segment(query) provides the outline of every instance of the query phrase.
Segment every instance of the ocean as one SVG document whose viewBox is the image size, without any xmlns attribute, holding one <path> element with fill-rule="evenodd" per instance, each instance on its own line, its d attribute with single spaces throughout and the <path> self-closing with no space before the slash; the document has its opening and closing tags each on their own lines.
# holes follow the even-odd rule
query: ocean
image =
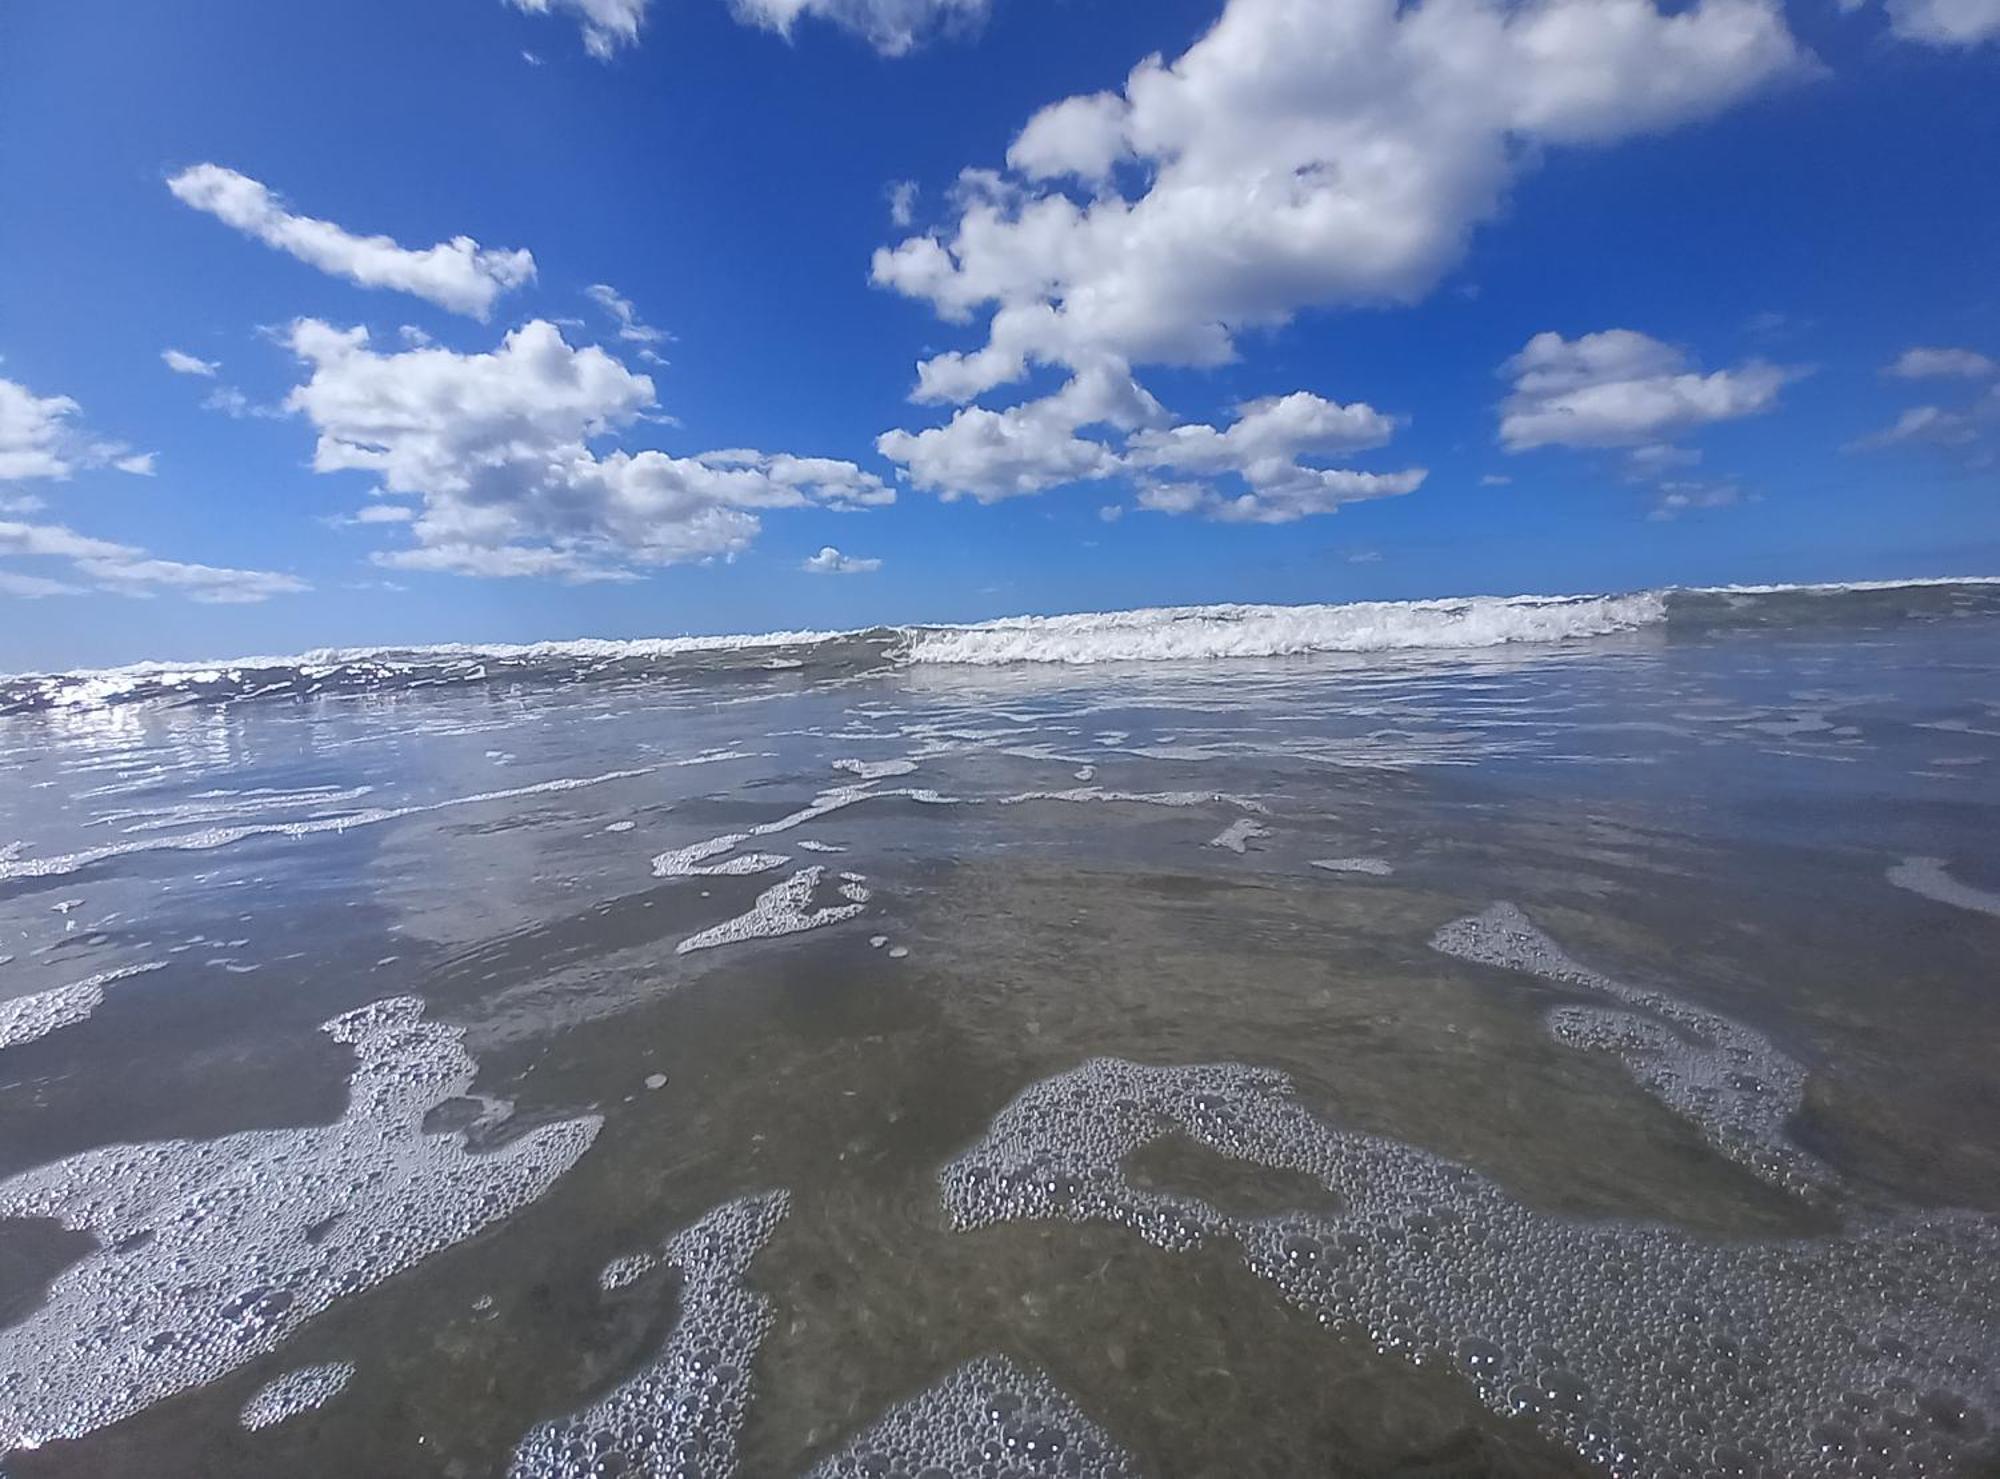
<svg viewBox="0 0 2000 1479">
<path fill-rule="evenodd" d="M 1213 606 L 836 633 L 364 650 L 0 678 L 0 1474 L 40 1476 L 1125 1475 L 2000 1474 L 2000 582 L 1968 580 L 1295 607 Z"/>
</svg>

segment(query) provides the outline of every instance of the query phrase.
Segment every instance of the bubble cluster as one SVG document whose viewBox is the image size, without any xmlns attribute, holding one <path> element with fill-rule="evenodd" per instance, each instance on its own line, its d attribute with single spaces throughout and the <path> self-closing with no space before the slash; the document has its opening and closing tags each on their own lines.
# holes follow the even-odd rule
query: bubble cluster
<svg viewBox="0 0 2000 1479">
<path fill-rule="evenodd" d="M 806 1479 L 871 1479 L 878 1475 L 907 1479 L 1137 1479 L 1138 1465 L 1045 1376 L 997 1355 L 969 1362 L 920 1395 L 895 1407 L 839 1451 L 808 1471 Z"/>
<path fill-rule="evenodd" d="M 356 1373 L 350 1362 L 335 1362 L 301 1368 L 283 1374 L 262 1387 L 241 1410 L 240 1419 L 242 1427 L 254 1431 L 286 1421 L 305 1412 L 317 1409 L 341 1393 Z"/>
<path fill-rule="evenodd" d="M 1019 1218 L 1112 1221 L 1166 1250 L 1185 1251 L 1212 1239 L 1234 1239 L 1248 1267 L 1327 1329 L 1363 1335 L 1383 1352 L 1457 1370 L 1493 1411 L 1525 1417 L 1587 1459 L 1621 1475 L 1931 1475 L 1951 1472 L 1986 1445 L 2000 1407 L 2000 1222 L 1966 1213 L 1908 1214 L 1819 1240 L 1710 1244 L 1662 1225 L 1568 1220 L 1527 1210 L 1470 1170 L 1397 1142 L 1330 1128 L 1299 1103 L 1284 1074 L 1235 1065 L 1159 1068 L 1100 1058 L 1028 1089 L 998 1115 L 984 1138 L 941 1172 L 942 1205 L 955 1227 L 968 1230 Z M 1227 1157 L 1312 1176 L 1337 1197 L 1340 1209 L 1256 1217 L 1228 1214 L 1195 1197 L 1133 1186 L 1123 1165 L 1141 1146 L 1177 1134 Z"/>
<path fill-rule="evenodd" d="M 865 781 L 907 775 L 917 770 L 917 764 L 914 760 L 899 758 L 872 762 L 854 758 L 840 758 L 831 762 L 834 768 L 849 772 Z"/>
<path fill-rule="evenodd" d="M 1756 1030 L 1661 991 L 1628 986 L 1577 963 L 1512 904 L 1503 903 L 1441 927 L 1431 939 L 1433 949 L 1460 959 L 1526 973 L 1568 987 L 1612 998 L 1628 1010 L 1572 1005 L 1555 1008 L 1545 1020 L 1552 1037 L 1569 1047 L 1613 1053 L 1642 1087 L 1670 1109 L 1693 1122 L 1719 1151 L 1771 1182 L 1799 1194 L 1835 1189 L 1838 1174 L 1789 1139 L 1786 1126 L 1802 1102 L 1806 1070 Z"/>
<path fill-rule="evenodd" d="M 1395 871 L 1393 865 L 1386 860 L 1370 857 L 1354 857 L 1354 858 L 1310 860 L 1310 866 L 1329 872 L 1378 876 L 1391 876 Z"/>
<path fill-rule="evenodd" d="M 1248 817 L 1243 817 L 1233 822 L 1205 845 L 1241 854 L 1246 853 L 1248 842 L 1271 835 L 1271 829 Z"/>
<path fill-rule="evenodd" d="M 1255 815 L 1268 814 L 1268 808 L 1256 799 L 1224 792 L 1191 790 L 1145 793 L 1115 791 L 1093 786 L 1019 793 L 998 798 L 999 805 L 1016 805 L 1040 801 L 1055 801 L 1073 803 L 1111 802 L 1152 805 L 1181 808 L 1220 804 L 1230 805 Z"/>
<path fill-rule="evenodd" d="M 851 902 L 812 908 L 812 898 L 827 872 L 823 866 L 813 865 L 800 870 L 762 893 L 747 912 L 680 941 L 678 955 L 761 938 L 771 938 L 807 931 L 848 920 L 864 912 L 867 891 L 853 882 L 844 883 L 840 890 Z"/>
<path fill-rule="evenodd" d="M 104 1000 L 104 987 L 117 981 L 163 968 L 163 963 L 155 962 L 104 971 L 71 984 L 0 1002 L 0 1049 L 32 1043 L 60 1029 L 88 1020 Z"/>
<path fill-rule="evenodd" d="M 96 1237 L 100 1247 L 60 1274 L 37 1310 L 0 1332 L 0 1453 L 85 1435 L 176 1393 L 211 1381 L 272 1350 L 321 1311 L 504 1219 L 543 1194 L 591 1145 L 602 1122 L 593 1116 L 540 1126 L 497 1150 L 472 1155 L 460 1134 L 424 1134 L 427 1112 L 471 1088 L 476 1071 L 456 1029 L 423 1020 L 420 1000 L 396 997 L 335 1018 L 322 1029 L 355 1052 L 348 1107 L 333 1125 L 242 1133 L 216 1140 L 103 1146 L 0 1182 L 0 1218 L 47 1218 Z"/>
<path fill-rule="evenodd" d="M 744 1287 L 745 1270 L 789 1210 L 788 1194 L 779 1190 L 722 1204 L 665 1243 L 658 1252 L 625 1257 L 608 1266 L 599 1280 L 606 1290 L 624 1288 L 663 1264 L 681 1275 L 680 1314 L 663 1347 L 648 1365 L 597 1402 L 569 1416 L 536 1427 L 519 1443 L 509 1470 L 510 1479 L 609 1479 L 613 1476 L 646 1476 L 656 1479 L 721 1479 L 737 1471 L 737 1444 L 751 1389 L 750 1366 L 773 1321 L 770 1300 Z"/>
</svg>

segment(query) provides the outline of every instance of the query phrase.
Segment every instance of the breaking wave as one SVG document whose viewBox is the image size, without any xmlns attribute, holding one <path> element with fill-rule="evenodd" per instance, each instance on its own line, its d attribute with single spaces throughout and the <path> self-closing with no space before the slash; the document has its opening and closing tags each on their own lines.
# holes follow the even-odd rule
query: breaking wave
<svg viewBox="0 0 2000 1479">
<path fill-rule="evenodd" d="M 48 709 L 94 709 L 147 701 L 191 703 L 314 697 L 494 683 L 562 685 L 624 681 L 811 683 L 901 666 L 1087 665 L 1486 649 L 1505 645 L 1571 643 L 1646 631 L 1692 636 L 1738 628 L 1879 627 L 1903 622 L 2000 615 L 2000 577 L 1839 584 L 1675 589 L 1612 595 L 1472 597 L 1413 601 L 1293 605 L 1218 605 L 1008 618 L 976 624 L 625 640 L 588 639 L 531 644 L 323 649 L 294 656 L 188 663 L 153 662 L 100 670 L 0 677 L 0 715 Z"/>
</svg>

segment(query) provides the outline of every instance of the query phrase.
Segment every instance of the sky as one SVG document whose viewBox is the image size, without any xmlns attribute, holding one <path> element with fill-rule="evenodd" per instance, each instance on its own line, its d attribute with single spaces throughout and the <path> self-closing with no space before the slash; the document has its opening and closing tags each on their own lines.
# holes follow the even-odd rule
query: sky
<svg viewBox="0 0 2000 1479">
<path fill-rule="evenodd" d="M 690 0 L 11 1 L 0 8 L 0 668 L 14 671 L 368 644 L 817 629 L 1224 601 L 1307 602 L 2000 573 L 2000 0 Z"/>
</svg>

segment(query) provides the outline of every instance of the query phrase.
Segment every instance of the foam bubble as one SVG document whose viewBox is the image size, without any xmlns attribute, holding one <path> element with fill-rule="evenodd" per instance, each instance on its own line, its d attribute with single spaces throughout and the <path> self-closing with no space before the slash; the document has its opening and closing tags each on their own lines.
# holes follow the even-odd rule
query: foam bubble
<svg viewBox="0 0 2000 1479">
<path fill-rule="evenodd" d="M 1795 1192 L 1834 1189 L 1838 1175 L 1791 1140 L 1786 1127 L 1803 1100 L 1806 1070 L 1756 1030 L 1661 991 L 1629 986 L 1576 963 L 1513 904 L 1501 902 L 1482 913 L 1449 923 L 1435 933 L 1431 947 L 1456 958 L 1530 974 L 1565 986 L 1613 998 L 1629 1011 L 1570 1005 L 1551 1010 L 1545 1021 L 1552 1036 L 1569 1047 L 1614 1053 L 1637 1082 L 1658 1100 L 1695 1124 L 1714 1147 L 1762 1177 Z"/>
<path fill-rule="evenodd" d="M 600 1479 L 600 1475 L 725 1477 L 736 1473 L 738 1440 L 751 1389 L 750 1367 L 774 1320 L 770 1301 L 743 1285 L 748 1266 L 789 1210 L 788 1194 L 778 1191 L 725 1203 L 665 1243 L 659 1252 L 622 1259 L 607 1268 L 600 1284 L 607 1290 L 624 1288 L 663 1263 L 681 1274 L 680 1314 L 664 1345 L 650 1363 L 595 1404 L 531 1430 L 519 1444 L 509 1470 L 510 1479 Z"/>
<path fill-rule="evenodd" d="M 918 768 L 916 762 L 902 758 L 871 762 L 855 758 L 841 758 L 831 762 L 834 768 L 850 772 L 865 781 L 911 774 Z"/>
<path fill-rule="evenodd" d="M 2000 1298 L 2000 1220 L 1963 1213 L 1927 1213 L 1863 1224 L 1828 1240 L 1710 1244 L 1664 1226 L 1571 1220 L 1527 1210 L 1470 1170 L 1397 1142 L 1328 1127 L 1299 1102 L 1284 1074 L 1229 1064 L 1166 1069 L 1101 1058 L 1029 1088 L 998 1114 L 984 1137 L 940 1172 L 942 1206 L 955 1227 L 966 1231 L 1020 1218 L 1115 1222 L 1169 1252 L 1213 1242 L 1234 1244 L 1249 1268 L 1329 1331 L 1361 1334 L 1382 1352 L 1456 1371 L 1494 1412 L 1527 1417 L 1552 1438 L 1618 1475 L 1756 1473 L 1806 1478 L 1863 1473 L 1851 1461 L 1866 1453 L 1882 1473 L 1948 1473 L 1988 1436 L 2000 1406 L 1995 1314 Z M 1337 1198 L 1340 1210 L 1235 1216 L 1194 1197 L 1133 1185 L 1123 1167 L 1139 1148 L 1174 1134 L 1228 1157 L 1312 1176 Z"/>
<path fill-rule="evenodd" d="M 1227 804 L 1257 815 L 1267 814 L 1269 809 L 1256 799 L 1220 792 L 1191 790 L 1147 793 L 1122 792 L 1093 787 L 1078 787 L 1065 790 L 1025 792 L 998 798 L 1001 805 L 1016 805 L 1040 801 L 1075 803 L 1111 802 L 1141 804 L 1180 808 L 1219 804 Z"/>
<path fill-rule="evenodd" d="M 926 1392 L 898 1405 L 837 1452 L 810 1469 L 805 1479 L 865 1479 L 881 1475 L 997 1479 L 1001 1474 L 1026 1479 L 1138 1479 L 1139 1465 L 1044 1375 L 1000 1356 L 986 1356 L 964 1364 Z"/>
<path fill-rule="evenodd" d="M 810 908 L 811 899 L 826 873 L 824 866 L 814 865 L 800 870 L 762 893 L 747 912 L 679 942 L 678 955 L 761 938 L 771 938 L 807 931 L 848 920 L 864 912 L 864 901 Z M 843 893 L 855 885 L 843 885 Z M 860 889 L 865 902 L 866 888 Z"/>
<path fill-rule="evenodd" d="M 0 1332 L 0 1452 L 83 1436 L 179 1392 L 205 1384 L 270 1351 L 317 1314 L 503 1219 L 540 1196 L 589 1148 L 602 1122 L 593 1116 L 540 1126 L 499 1149 L 472 1155 L 459 1134 L 425 1135 L 427 1112 L 471 1089 L 476 1070 L 457 1029 L 424 1020 L 420 1000 L 395 997 L 334 1018 L 322 1029 L 356 1054 L 347 1109 L 333 1125 L 247 1132 L 212 1141 L 172 1141 L 100 1147 L 0 1182 L 0 1217 L 46 1218 L 95 1237 L 100 1247 L 58 1276 L 38 1310 Z"/>
<path fill-rule="evenodd" d="M 1886 876 L 1892 885 L 1954 907 L 2000 918 L 2000 895 L 1969 886 L 1951 877 L 1942 858 L 1910 857 L 1891 867 Z"/>
<path fill-rule="evenodd" d="M 1383 859 L 1368 857 L 1311 860 L 1309 866 L 1331 872 L 1349 874 L 1359 874 L 1375 876 L 1391 876 L 1395 871 L 1393 865 Z"/>
<path fill-rule="evenodd" d="M 1250 818 L 1238 818 L 1205 845 L 1209 847 L 1227 850 L 1239 854 L 1245 854 L 1250 841 L 1270 836 L 1271 829 Z"/>
<path fill-rule="evenodd" d="M 286 1421 L 305 1412 L 317 1409 L 341 1393 L 355 1375 L 355 1367 L 350 1362 L 336 1362 L 301 1368 L 279 1376 L 260 1389 L 242 1409 L 240 1420 L 242 1427 L 254 1431 Z"/>
<path fill-rule="evenodd" d="M 104 987 L 117 981 L 163 968 L 163 961 L 107 970 L 71 984 L 0 1002 L 0 1049 L 22 1045 L 39 1040 L 56 1031 L 89 1019 L 104 1000 Z"/>
<path fill-rule="evenodd" d="M 708 862 L 751 839 L 785 832 L 832 813 L 871 800 L 901 798 L 932 805 L 954 804 L 956 799 L 926 788 L 879 790 L 868 784 L 835 787 L 819 794 L 810 804 L 785 816 L 740 832 L 713 838 L 658 855 L 651 862 L 655 877 L 695 876 L 756 873 L 783 866 L 787 859 L 771 854 L 753 854 L 716 863 Z M 811 847 L 812 851 L 824 851 L 824 847 Z"/>
</svg>

